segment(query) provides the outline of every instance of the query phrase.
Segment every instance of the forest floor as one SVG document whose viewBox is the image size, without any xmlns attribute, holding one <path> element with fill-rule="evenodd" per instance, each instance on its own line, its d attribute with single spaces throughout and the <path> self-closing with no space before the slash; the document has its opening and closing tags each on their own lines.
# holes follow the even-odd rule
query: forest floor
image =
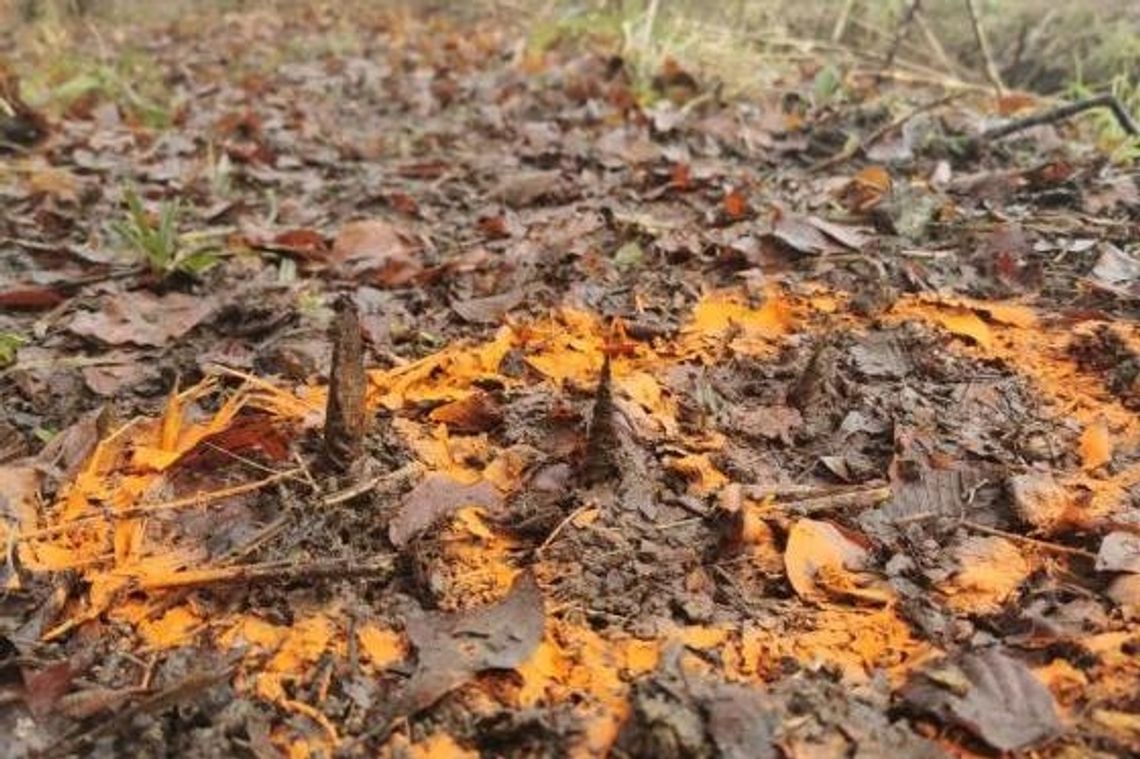
<svg viewBox="0 0 1140 759">
<path fill-rule="evenodd" d="M 724 99 L 713 75 L 668 59 L 649 77 L 611 50 L 586 43 L 533 45 L 499 18 L 260 11 L 6 50 L 32 107 L 6 77 L 0 235 L 0 725 L 3 756 L 138 755 L 219 756 L 958 756 L 1030 751 L 1042 756 L 1118 756 L 1140 752 L 1140 206 L 1136 174 L 1082 136 L 1079 118 L 1047 123 L 996 139 L 985 129 L 1050 107 L 1029 97 L 955 91 L 807 64 L 787 68 L 763 97 Z M 359 391 L 366 405 L 362 447 L 354 435 Z"/>
</svg>

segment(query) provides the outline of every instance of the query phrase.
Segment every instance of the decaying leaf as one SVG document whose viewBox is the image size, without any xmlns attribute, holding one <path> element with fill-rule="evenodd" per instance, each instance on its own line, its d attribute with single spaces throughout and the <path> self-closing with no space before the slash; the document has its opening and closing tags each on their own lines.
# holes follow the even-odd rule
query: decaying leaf
<svg viewBox="0 0 1140 759">
<path fill-rule="evenodd" d="M 132 344 L 143 346 L 160 346 L 187 333 L 213 312 L 216 303 L 213 298 L 205 296 L 193 296 L 173 291 L 159 297 L 147 291 L 135 291 L 105 297 L 100 311 L 81 311 L 74 316 L 68 325 L 69 332 L 113 345 Z"/>
<path fill-rule="evenodd" d="M 938 587 L 948 595 L 948 603 L 958 611 L 981 613 L 995 613 L 1017 589 L 1033 569 L 1014 543 L 1004 538 L 992 536 L 969 536 L 951 548 L 959 570 Z"/>
<path fill-rule="evenodd" d="M 433 410 L 429 416 L 432 421 L 445 423 L 451 431 L 466 433 L 486 432 L 496 427 L 503 421 L 502 410 L 493 397 L 483 391 L 478 391 L 465 398 L 445 404 Z"/>
<path fill-rule="evenodd" d="M 532 573 L 519 574 L 505 598 L 489 606 L 455 614 L 430 613 L 407 619 L 406 632 L 417 653 L 417 665 L 401 701 L 409 712 L 416 712 L 432 704 L 452 689 L 484 670 L 515 668 L 525 662 L 542 641 L 545 622 L 543 599 Z"/>
<path fill-rule="evenodd" d="M 820 601 L 836 595 L 848 595 L 878 601 L 886 600 L 881 588 L 872 589 L 855 575 L 868 567 L 870 559 L 868 550 L 831 523 L 817 520 L 800 519 L 790 529 L 784 556 L 785 569 L 789 582 L 797 594 L 806 600 Z"/>
<path fill-rule="evenodd" d="M 474 483 L 464 483 L 444 473 L 434 472 L 428 475 L 404 497 L 399 510 L 390 523 L 388 530 L 389 538 L 395 546 L 402 548 L 416 536 L 444 517 L 466 506 L 478 506 L 494 512 L 502 507 L 503 499 L 496 487 L 487 480 L 480 480 Z"/>
<path fill-rule="evenodd" d="M 1105 536 L 1098 551 L 1095 566 L 1098 571 L 1113 572 L 1124 572 L 1140 574 L 1140 534 L 1117 530 Z"/>
<path fill-rule="evenodd" d="M 1060 735 L 1064 728 L 1059 718 L 1053 696 L 1025 665 L 995 648 L 964 654 L 957 658 L 929 668 L 913 677 L 904 691 L 904 697 L 911 705 L 964 728 L 1000 751 L 1016 751 L 1039 745 Z"/>
<path fill-rule="evenodd" d="M 1014 509 L 1020 519 L 1042 531 L 1048 532 L 1064 522 L 1069 515 L 1071 503 L 1067 492 L 1055 480 L 1051 474 L 1039 472 L 1028 472 L 1011 476 L 1007 482 Z"/>
<path fill-rule="evenodd" d="M 379 286 L 396 287 L 408 284 L 420 274 L 422 266 L 417 257 L 421 247 L 410 236 L 389 222 L 378 219 L 373 219 L 348 223 L 341 228 L 333 243 L 330 259 L 348 273 L 356 277 L 365 277 Z"/>
</svg>

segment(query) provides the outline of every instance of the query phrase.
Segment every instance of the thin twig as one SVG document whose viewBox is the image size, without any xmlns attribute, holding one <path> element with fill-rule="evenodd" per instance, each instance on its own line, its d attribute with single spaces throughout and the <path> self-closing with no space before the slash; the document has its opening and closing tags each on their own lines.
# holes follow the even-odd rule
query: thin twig
<svg viewBox="0 0 1140 759">
<path fill-rule="evenodd" d="M 535 555 L 540 555 L 548 548 L 567 525 L 580 515 L 596 505 L 592 503 L 587 503 L 572 512 L 561 521 L 551 532 L 543 542 L 535 551 Z"/>
<path fill-rule="evenodd" d="M 915 20 L 928 45 L 934 53 L 940 64 L 949 75 L 957 77 L 959 72 L 958 68 L 950 58 L 940 40 L 932 28 L 927 22 L 924 14 L 920 11 L 916 11 Z"/>
<path fill-rule="evenodd" d="M 353 499 L 369 492 L 376 491 L 386 494 L 400 487 L 406 482 L 414 478 L 421 472 L 423 467 L 418 462 L 412 462 L 395 471 L 382 474 L 355 484 L 349 487 L 326 496 L 321 502 L 324 507 L 330 507 Z"/>
<path fill-rule="evenodd" d="M 832 31 L 831 42 L 837 44 L 840 42 L 846 31 L 847 23 L 856 0 L 845 0 Z"/>
<path fill-rule="evenodd" d="M 979 142 L 996 140 L 1033 127 L 1060 121 L 1087 110 L 1099 107 L 1108 107 L 1113 113 L 1122 129 L 1129 135 L 1134 137 L 1140 134 L 1140 130 L 1115 95 L 1107 92 L 1093 97 L 1061 105 L 1047 111 L 1012 121 L 1004 125 L 987 130 L 974 139 Z"/>
<path fill-rule="evenodd" d="M 197 587 L 264 581 L 293 581 L 303 579 L 343 578 L 388 574 L 396 565 L 395 558 L 389 554 L 366 561 L 347 559 L 317 560 L 309 562 L 277 561 L 245 565 L 189 570 L 153 579 L 140 581 L 138 587 L 143 590 Z"/>
<path fill-rule="evenodd" d="M 896 29 L 895 35 L 884 59 L 882 68 L 890 68 L 893 64 L 899 48 L 916 14 L 919 10 L 921 4 L 921 0 L 912 0 Z"/>
<path fill-rule="evenodd" d="M 158 512 L 205 505 L 212 502 L 255 491 L 275 482 L 297 476 L 301 469 L 290 469 L 256 481 L 214 491 L 201 492 L 182 498 L 164 502 L 145 504 L 117 511 L 112 511 L 80 517 L 70 521 L 44 528 L 23 533 L 18 536 L 19 541 L 37 540 L 52 537 L 87 526 L 96 521 L 114 519 L 129 519 Z"/>
<path fill-rule="evenodd" d="M 893 120 L 877 129 L 861 141 L 843 149 L 838 153 L 813 165 L 808 171 L 816 172 L 831 168 L 843 163 L 858 155 L 865 154 L 868 149 L 888 134 L 895 130 L 900 128 L 917 116 L 946 104 L 963 96 L 963 92 L 953 92 L 935 100 L 914 107 Z"/>
<path fill-rule="evenodd" d="M 983 28 L 975 0 L 965 0 L 969 14 L 972 28 L 979 48 L 982 54 L 987 78 L 994 88 L 999 98 L 1005 93 L 1005 88 L 994 60 L 991 49 Z"/>
<path fill-rule="evenodd" d="M 1095 561 L 1097 555 L 1086 550 L 1046 541 L 991 527 L 974 522 L 965 520 L 959 523 L 967 529 L 984 534 L 1008 539 L 1012 541 L 1025 543 L 1046 551 L 1075 556 Z"/>
</svg>

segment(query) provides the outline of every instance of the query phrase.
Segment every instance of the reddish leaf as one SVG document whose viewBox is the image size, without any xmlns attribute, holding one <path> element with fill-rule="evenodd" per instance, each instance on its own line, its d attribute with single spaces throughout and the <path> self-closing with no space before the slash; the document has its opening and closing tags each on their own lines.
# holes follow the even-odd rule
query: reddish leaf
<svg viewBox="0 0 1140 759">
<path fill-rule="evenodd" d="M 0 293 L 0 309 L 10 310 L 31 311 L 45 310 L 53 308 L 66 300 L 66 296 L 57 290 L 48 286 L 28 285 L 24 286 L 18 286 Z"/>
</svg>

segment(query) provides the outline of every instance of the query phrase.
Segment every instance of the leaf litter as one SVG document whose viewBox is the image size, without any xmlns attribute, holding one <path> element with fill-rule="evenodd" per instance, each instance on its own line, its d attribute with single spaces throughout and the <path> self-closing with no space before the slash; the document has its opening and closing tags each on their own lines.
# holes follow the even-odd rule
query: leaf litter
<svg viewBox="0 0 1140 759">
<path fill-rule="evenodd" d="M 149 54 L 188 106 L 166 127 L 148 127 L 107 95 L 46 120 L 19 101 L 35 137 L 24 169 L 2 175 L 11 210 L 0 246 L 0 333 L 22 336 L 0 385 L 3 428 L 16 438 L 1 464 L 0 722 L 17 755 L 137 750 L 307 756 L 436 753 L 778 756 L 1035 750 L 1045 755 L 1136 752 L 1138 447 L 1134 242 L 1126 233 L 1129 177 L 1072 141 L 1069 155 L 1044 159 L 1028 135 L 947 162 L 938 140 L 992 103 L 961 98 L 875 138 L 867 156 L 828 162 L 813 136 L 835 123 L 857 136 L 867 114 L 784 109 L 800 82 L 753 102 L 700 97 L 709 79 L 670 59 L 655 80 L 656 105 L 634 90 L 632 63 L 585 45 L 560 43 L 536 58 L 514 56 L 520 31 L 497 23 L 376 11 L 351 19 L 359 44 L 282 61 L 279 39 L 316 44 L 348 15 L 316 9 L 240 11 L 161 38 Z M 199 228 L 182 233 L 224 252 L 210 271 L 160 274 L 115 259 L 97 219 L 122 217 L 120 196 L 90 189 L 127 178 L 149 199 L 182 197 Z M 1056 190 L 1079 186 L 1078 210 L 1057 203 Z M 219 50 L 248 66 L 240 79 Z M 995 224 L 994 203 L 1014 211 Z"/>
</svg>

